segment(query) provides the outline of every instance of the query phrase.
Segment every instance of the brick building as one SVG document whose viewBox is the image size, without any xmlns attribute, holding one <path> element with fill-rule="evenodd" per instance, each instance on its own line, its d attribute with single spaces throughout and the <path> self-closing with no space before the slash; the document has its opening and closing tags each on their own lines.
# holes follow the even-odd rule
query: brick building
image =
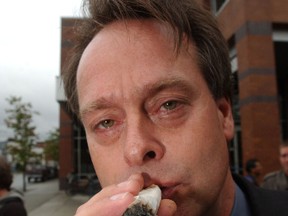
<svg viewBox="0 0 288 216">
<path fill-rule="evenodd" d="M 278 147 L 281 142 L 288 138 L 288 60 L 288 1 L 282 0 L 198 0 L 215 14 L 221 30 L 229 45 L 232 70 L 232 77 L 235 82 L 233 101 L 234 114 L 236 130 L 234 139 L 231 143 L 229 149 L 231 157 L 231 169 L 235 172 L 242 174 L 245 161 L 251 158 L 258 158 L 263 165 L 265 173 L 279 168 L 278 157 Z M 65 176 L 72 171 L 80 173 L 93 171 L 85 138 L 85 133 L 81 125 L 68 113 L 60 81 L 57 79 L 58 87 L 57 100 L 60 106 L 60 189 L 65 188 Z M 61 69 L 65 65 L 65 61 L 72 45 L 74 18 L 62 18 Z"/>
<path fill-rule="evenodd" d="M 241 141 L 240 143 L 242 154 L 241 158 L 243 163 L 250 158 L 254 157 L 259 158 L 263 165 L 265 173 L 279 168 L 278 157 L 278 147 L 282 140 L 287 139 L 288 130 L 287 125 L 288 103 L 288 62 L 286 59 L 288 55 L 288 2 L 284 0 L 252 0 L 215 0 L 207 1 L 204 3 L 210 3 L 210 7 L 217 18 L 220 28 L 229 45 L 231 61 L 233 70 L 233 78 L 237 81 L 238 85 L 234 103 L 234 108 L 239 109 L 239 131 L 241 134 Z"/>
<path fill-rule="evenodd" d="M 71 114 L 68 109 L 67 106 L 63 88 L 60 78 L 61 77 L 57 77 L 57 91 L 56 89 L 57 94 L 56 97 L 59 104 L 60 110 L 60 135 L 59 158 L 59 173 L 60 189 L 65 189 L 66 185 L 66 176 L 73 172 L 76 173 L 94 173 L 93 165 L 90 159 L 89 153 L 84 130 L 81 124 L 78 122 L 76 117 Z M 71 49 L 72 45 L 71 41 L 73 40 L 73 27 L 76 20 L 73 18 L 63 18 L 62 21 L 61 44 L 61 70 L 65 67 L 65 63 L 69 55 L 69 50 Z"/>
</svg>

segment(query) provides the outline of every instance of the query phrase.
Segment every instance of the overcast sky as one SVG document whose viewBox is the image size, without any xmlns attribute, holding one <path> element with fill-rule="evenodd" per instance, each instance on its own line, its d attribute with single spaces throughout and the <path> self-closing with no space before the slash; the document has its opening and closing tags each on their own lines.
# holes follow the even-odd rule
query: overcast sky
<svg viewBox="0 0 288 216">
<path fill-rule="evenodd" d="M 37 128 L 37 132 L 41 138 L 48 134 L 47 133 L 55 128 L 59 127 L 59 107 L 55 97 L 56 93 L 55 80 L 59 74 L 60 62 L 60 49 L 61 17 L 80 17 L 80 12 L 81 0 L 20 0 L 6 1 L 2 0 L 0 4 L 0 141 L 6 141 L 10 133 L 4 122 L 7 115 L 5 111 L 9 106 L 6 98 L 13 96 L 21 96 L 24 102 L 30 102 L 35 110 L 41 114 L 34 117 L 34 123 Z"/>
</svg>

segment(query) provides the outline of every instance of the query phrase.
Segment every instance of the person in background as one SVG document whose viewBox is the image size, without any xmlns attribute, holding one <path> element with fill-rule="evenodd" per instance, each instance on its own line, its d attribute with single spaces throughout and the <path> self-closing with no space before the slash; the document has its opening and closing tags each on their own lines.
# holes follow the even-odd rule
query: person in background
<svg viewBox="0 0 288 216">
<path fill-rule="evenodd" d="M 248 174 L 244 176 L 244 178 L 253 184 L 257 186 L 260 186 L 261 182 L 261 176 L 263 173 L 263 169 L 261 164 L 258 159 L 256 159 L 254 158 L 247 161 L 246 164 L 245 169 L 247 173 Z"/>
<path fill-rule="evenodd" d="M 288 208 L 288 194 L 275 191 L 266 191 L 248 183 L 239 176 L 233 176 L 230 170 L 228 144 L 234 135 L 234 124 L 231 106 L 231 70 L 227 44 L 216 24 L 215 20 L 209 11 L 204 9 L 192 0 L 91 0 L 83 2 L 86 18 L 78 22 L 77 39 L 70 66 L 63 74 L 64 87 L 70 107 L 78 116 L 83 124 L 92 161 L 103 190 L 77 209 L 76 216 L 122 216 L 140 190 L 154 184 L 161 188 L 162 197 L 157 216 L 268 216 L 287 216 Z"/>
<path fill-rule="evenodd" d="M 22 195 L 17 191 L 11 189 L 11 185 L 13 180 L 13 176 L 11 172 L 10 166 L 3 157 L 0 157 L 0 216 L 27 216 L 27 213 L 24 204 Z"/>
<path fill-rule="evenodd" d="M 275 190 L 284 190 L 288 191 L 288 140 L 287 140 L 280 145 L 279 152 L 279 159 L 282 169 L 280 170 L 269 173 L 265 176 L 264 177 L 264 181 L 262 185 L 263 188 Z"/>
</svg>

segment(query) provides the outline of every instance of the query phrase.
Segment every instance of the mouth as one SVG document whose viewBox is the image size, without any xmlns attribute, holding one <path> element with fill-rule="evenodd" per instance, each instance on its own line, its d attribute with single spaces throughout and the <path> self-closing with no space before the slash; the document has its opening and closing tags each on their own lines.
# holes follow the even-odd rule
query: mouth
<svg viewBox="0 0 288 216">
<path fill-rule="evenodd" d="M 153 184 L 158 185 L 161 191 L 162 200 L 163 199 L 169 199 L 173 200 L 174 197 L 175 199 L 176 194 L 178 189 L 181 184 L 181 183 L 173 181 L 164 181 L 156 178 L 152 178 L 147 174 L 146 173 L 142 176 L 144 176 L 145 182 L 144 188 L 148 187 Z"/>
<path fill-rule="evenodd" d="M 162 199 L 173 199 L 173 196 L 174 198 L 177 191 L 178 184 L 172 184 L 174 185 L 164 186 L 159 185 L 160 188 L 162 193 Z"/>
</svg>

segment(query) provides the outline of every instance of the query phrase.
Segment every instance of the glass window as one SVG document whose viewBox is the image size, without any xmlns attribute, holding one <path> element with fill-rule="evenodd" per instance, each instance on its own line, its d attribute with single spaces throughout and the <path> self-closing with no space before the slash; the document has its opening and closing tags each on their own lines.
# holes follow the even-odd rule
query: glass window
<svg viewBox="0 0 288 216">
<path fill-rule="evenodd" d="M 235 132 L 233 140 L 232 139 L 230 143 L 229 146 L 230 164 L 231 170 L 233 173 L 243 174 L 242 159 L 242 150 L 241 129 L 240 107 L 239 104 L 239 89 L 238 70 L 238 66 L 237 51 L 234 45 L 235 43 L 233 37 L 230 41 L 231 44 L 229 53 L 231 65 L 232 74 L 231 75 L 231 80 L 233 89 L 232 90 L 232 109 L 235 127 Z"/>
<path fill-rule="evenodd" d="M 288 60 L 287 62 L 288 54 L 288 42 L 280 41 L 282 42 L 275 42 L 274 45 L 275 52 L 277 80 L 278 90 L 279 107 L 280 113 L 280 118 L 282 135 L 282 139 L 284 140 L 288 139 Z"/>
<path fill-rule="evenodd" d="M 75 171 L 80 174 L 83 173 L 94 173 L 94 170 L 93 165 L 90 158 L 88 147 L 86 139 L 86 136 L 84 128 L 81 123 L 75 121 L 73 129 L 74 129 L 73 133 L 74 143 L 74 156 L 73 154 L 74 159 L 74 163 Z"/>
</svg>

